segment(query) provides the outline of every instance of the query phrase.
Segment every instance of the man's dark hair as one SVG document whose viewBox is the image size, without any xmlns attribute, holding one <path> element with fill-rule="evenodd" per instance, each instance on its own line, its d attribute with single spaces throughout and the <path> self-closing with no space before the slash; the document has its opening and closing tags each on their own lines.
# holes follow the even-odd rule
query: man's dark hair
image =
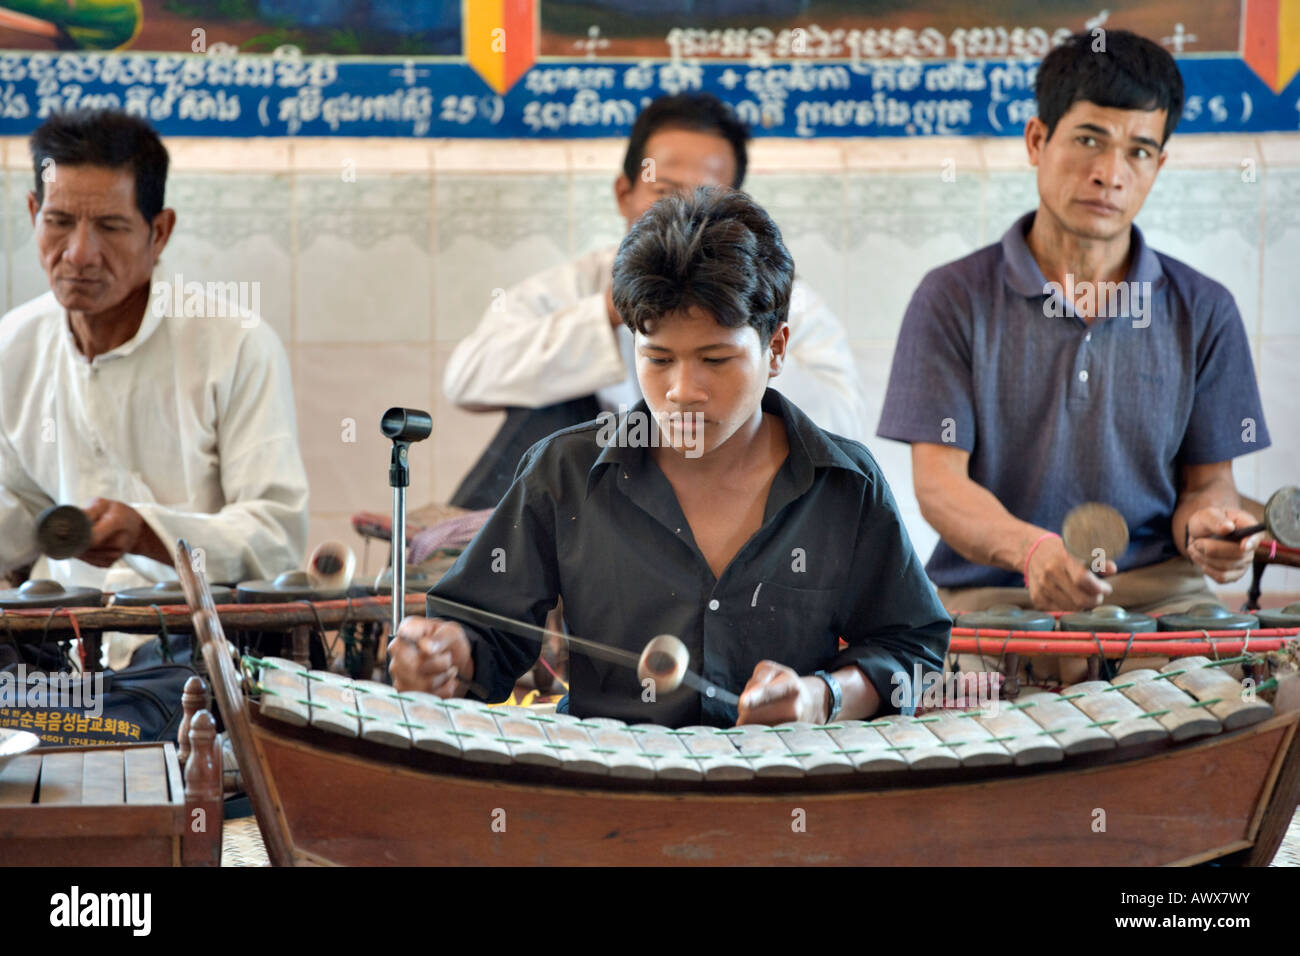
<svg viewBox="0 0 1300 956">
<path fill-rule="evenodd" d="M 623 166 L 624 175 L 630 183 L 635 184 L 640 174 L 646 143 L 655 132 L 671 129 L 713 133 L 728 141 L 732 147 L 736 163 L 736 173 L 732 186 L 738 189 L 742 185 L 747 169 L 747 143 L 749 136 L 746 126 L 736 118 L 731 108 L 716 97 L 707 93 L 684 93 L 657 98 L 638 115 L 631 132 Z"/>
<path fill-rule="evenodd" d="M 163 207 L 169 156 L 157 133 L 145 121 L 114 110 L 79 110 L 53 114 L 31 134 L 29 143 L 35 172 L 35 194 L 39 203 L 43 203 L 44 181 L 42 174 L 49 160 L 53 160 L 56 177 L 58 166 L 94 166 L 116 170 L 129 168 L 133 174 L 136 204 L 146 223 L 151 224 Z"/>
<path fill-rule="evenodd" d="M 648 334 L 647 324 L 697 306 L 709 312 L 719 324 L 731 328 L 752 325 L 765 347 L 780 324 L 787 320 L 794 272 L 794 261 L 783 243 L 779 229 L 764 209 L 747 194 L 724 187 L 700 187 L 689 197 L 667 197 L 658 201 L 634 224 L 621 243 L 613 267 L 613 305 L 629 328 Z"/>
<path fill-rule="evenodd" d="M 1076 33 L 1045 57 L 1038 70 L 1036 82 L 1038 117 L 1047 127 L 1049 140 L 1061 118 L 1076 101 L 1087 101 L 1103 107 L 1150 111 L 1165 109 L 1166 116 L 1162 148 L 1181 118 L 1184 100 L 1184 85 L 1175 61 L 1165 49 L 1148 39 L 1124 30 L 1105 30 L 1094 37 L 1092 33 Z"/>
</svg>

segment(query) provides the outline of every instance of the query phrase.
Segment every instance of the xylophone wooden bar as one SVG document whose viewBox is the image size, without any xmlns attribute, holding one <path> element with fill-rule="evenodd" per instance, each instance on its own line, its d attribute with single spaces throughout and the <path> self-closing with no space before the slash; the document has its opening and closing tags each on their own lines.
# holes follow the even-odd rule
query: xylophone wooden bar
<svg viewBox="0 0 1300 956">
<path fill-rule="evenodd" d="M 1132 701 L 1116 691 L 1115 687 L 1104 681 L 1087 681 L 1070 687 L 1067 694 L 1061 695 L 1094 721 L 1122 747 L 1134 746 L 1164 739 L 1169 735 L 1168 730 L 1150 717 Z"/>
<path fill-rule="evenodd" d="M 742 754 L 750 755 L 745 758 L 758 778 L 800 777 L 804 775 L 804 766 L 799 757 L 795 755 L 782 739 L 780 734 L 770 732 L 768 727 L 761 725 L 744 725 L 724 730 L 718 730 L 719 734 L 730 738 L 734 747 Z"/>
<path fill-rule="evenodd" d="M 443 704 L 453 725 L 453 733 L 460 737 L 463 754 L 466 759 L 480 762 L 498 764 L 510 764 L 512 759 L 510 748 L 502 738 L 499 727 L 486 709 L 466 701 L 449 702 Z"/>
<path fill-rule="evenodd" d="M 308 673 L 307 669 L 287 659 L 271 657 L 263 660 L 260 678 L 263 696 L 262 701 L 263 712 L 296 726 L 307 726 L 311 721 Z"/>
<path fill-rule="evenodd" d="M 1092 719 L 1069 701 L 1062 699 L 1063 695 L 1051 692 L 1034 692 L 1032 688 L 1029 693 L 1023 693 L 1009 709 L 1020 709 L 1032 719 L 1041 729 L 1061 746 L 1066 757 L 1084 753 L 1112 749 L 1117 745 L 1115 738 L 1093 723 Z"/>
<path fill-rule="evenodd" d="M 566 752 L 557 747 L 548 746 L 551 742 L 540 723 L 507 713 L 494 715 L 499 733 L 509 748 L 512 759 L 521 763 L 556 768 L 571 758 Z"/>
<path fill-rule="evenodd" d="M 1224 729 L 1231 730 L 1254 723 L 1272 714 L 1272 708 L 1266 702 L 1247 698 L 1243 691 L 1243 686 L 1203 657 L 1190 657 L 1171 662 L 1161 669 L 1162 673 L 1171 674 L 1174 684 L 1203 702 L 1207 702 L 1207 709 L 1223 722 Z"/>
<path fill-rule="evenodd" d="M 81 795 L 82 805 L 119 805 L 124 802 L 125 786 L 125 770 L 124 751 L 105 748 L 85 751 Z"/>
<path fill-rule="evenodd" d="M 562 748 L 561 753 L 566 754 L 571 771 L 606 775 L 610 773 L 610 767 L 597 750 L 588 728 L 578 721 L 562 721 L 553 716 L 533 714 L 524 719 L 541 727 L 549 743 L 556 748 Z"/>
<path fill-rule="evenodd" d="M 653 724 L 642 723 L 629 726 L 629 731 L 637 735 L 637 741 L 642 753 L 650 756 L 654 764 L 657 777 L 668 780 L 699 781 L 704 778 L 704 771 L 698 760 L 691 760 L 691 753 L 683 741 L 668 728 Z"/>
<path fill-rule="evenodd" d="M 589 718 L 581 722 L 586 725 L 594 745 L 593 751 L 605 757 L 611 776 L 639 780 L 654 779 L 655 767 L 653 760 L 642 753 L 636 736 L 626 729 L 624 722 L 611 718 Z"/>
<path fill-rule="evenodd" d="M 778 734 L 781 740 L 800 761 L 807 775 L 814 776 L 852 771 L 855 767 L 848 755 L 838 752 L 842 749 L 827 730 L 809 724 L 791 723 L 772 728 L 767 732 Z"/>
<path fill-rule="evenodd" d="M 900 753 L 909 769 L 950 769 L 960 766 L 960 758 L 937 737 L 926 728 L 925 724 L 918 721 L 898 718 L 890 718 L 877 723 L 883 737 Z"/>
<path fill-rule="evenodd" d="M 1055 737 L 1041 727 L 1021 709 L 1003 705 L 995 715 L 973 718 L 1005 747 L 1015 764 L 1020 766 L 1061 761 L 1065 755 L 1064 747 Z"/>
<path fill-rule="evenodd" d="M 907 767 L 907 761 L 895 750 L 878 729 L 865 721 L 845 720 L 827 731 L 832 738 L 853 764 L 855 769 L 862 772 L 899 770 Z"/>
<path fill-rule="evenodd" d="M 352 686 L 360 722 L 360 735 L 362 739 L 408 750 L 413 744 L 402 702 L 392 687 L 378 682 L 353 680 Z"/>
<path fill-rule="evenodd" d="M 459 737 L 454 734 L 454 726 L 441 699 L 433 695 L 421 692 L 407 692 L 402 695 L 404 699 L 404 707 L 410 727 L 414 747 L 446 756 L 461 757 L 463 752 Z"/>
<path fill-rule="evenodd" d="M 1197 706 L 1198 700 L 1160 677 L 1159 672 L 1152 669 L 1142 669 L 1127 672 L 1113 679 L 1111 683 L 1144 711 L 1155 714 L 1154 718 L 1166 728 L 1175 742 L 1218 733 L 1222 730 L 1222 722 L 1206 708 Z"/>
<path fill-rule="evenodd" d="M 749 761 L 740 756 L 740 752 L 734 744 L 733 738 L 719 733 L 719 729 L 711 726 L 691 726 L 682 729 L 680 738 L 692 755 L 708 758 L 702 761 L 706 780 L 750 780 L 756 775 Z"/>
<path fill-rule="evenodd" d="M 349 737 L 358 737 L 360 733 L 360 723 L 356 706 L 356 696 L 349 678 L 322 671 L 310 671 L 308 685 L 310 705 L 310 721 L 312 726 Z"/>
<path fill-rule="evenodd" d="M 941 710 L 936 713 L 934 722 L 929 725 L 929 729 L 958 755 L 963 766 L 993 766 L 1013 763 L 1013 757 L 1001 743 L 994 739 L 994 735 L 973 718 L 952 710 Z"/>
</svg>

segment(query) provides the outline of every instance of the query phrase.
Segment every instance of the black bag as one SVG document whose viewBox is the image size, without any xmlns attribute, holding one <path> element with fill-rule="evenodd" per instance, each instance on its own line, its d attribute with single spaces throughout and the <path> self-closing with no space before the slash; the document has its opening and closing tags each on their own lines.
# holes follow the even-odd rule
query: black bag
<svg viewBox="0 0 1300 956">
<path fill-rule="evenodd" d="M 30 731 L 41 738 L 42 746 L 93 746 L 132 742 L 175 741 L 182 715 L 181 697 L 185 682 L 196 673 L 188 664 L 168 664 L 86 674 L 28 672 L 25 667 L 7 668 L 0 676 L 0 727 Z"/>
</svg>

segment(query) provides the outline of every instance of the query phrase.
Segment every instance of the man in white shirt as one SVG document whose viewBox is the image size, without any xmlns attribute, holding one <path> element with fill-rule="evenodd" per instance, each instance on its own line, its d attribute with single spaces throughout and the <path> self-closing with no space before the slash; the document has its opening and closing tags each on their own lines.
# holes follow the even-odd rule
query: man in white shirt
<svg viewBox="0 0 1300 956">
<path fill-rule="evenodd" d="M 632 407 L 641 397 L 635 373 L 633 337 L 614 308 L 610 296 L 615 248 L 609 247 L 538 274 L 509 289 L 485 311 L 477 329 L 457 346 L 445 368 L 444 393 L 459 405 L 474 412 L 510 408 L 506 424 L 451 501 L 467 507 L 492 507 L 507 487 L 520 457 L 533 442 L 562 427 L 593 418 L 602 410 L 617 412 L 620 405 Z M 748 131 L 722 102 L 708 94 L 685 94 L 657 99 L 639 115 L 631 133 L 623 168 L 614 181 L 615 200 L 629 228 L 658 199 L 704 186 L 741 186 L 746 172 Z M 790 336 L 784 371 L 772 384 L 822 428 L 862 441 L 869 431 L 865 401 L 844 328 L 825 304 L 796 276 L 788 320 Z"/>
<path fill-rule="evenodd" d="M 175 211 L 163 207 L 168 155 L 156 133 L 144 122 L 110 110 L 53 115 L 30 138 L 36 181 L 28 200 L 40 260 L 52 290 L 0 318 L 0 575 L 38 559 L 35 518 L 50 503 L 82 505 L 93 522 L 91 548 L 79 559 L 49 561 L 44 573 L 62 583 L 111 590 L 174 578 L 173 557 L 180 536 L 201 550 L 209 579 L 229 582 L 266 577 L 302 565 L 307 535 L 307 482 L 298 447 L 289 369 L 284 350 L 271 328 L 241 302 L 226 302 L 227 285 L 216 285 L 215 297 L 156 268 L 176 222 Z"/>
</svg>

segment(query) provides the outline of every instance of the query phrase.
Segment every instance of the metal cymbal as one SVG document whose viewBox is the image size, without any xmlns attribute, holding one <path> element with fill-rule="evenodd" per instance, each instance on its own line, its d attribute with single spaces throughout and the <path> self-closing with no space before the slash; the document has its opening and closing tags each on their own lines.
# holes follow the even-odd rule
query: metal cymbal
<svg viewBox="0 0 1300 956">
<path fill-rule="evenodd" d="M 54 560 L 63 560 L 77 557 L 86 551 L 92 540 L 92 523 L 83 510 L 71 505 L 55 505 L 43 510 L 37 517 L 37 539 L 42 553 Z"/>
<path fill-rule="evenodd" d="M 1096 502 L 1088 502 L 1075 507 L 1067 515 L 1062 526 L 1062 539 L 1067 551 L 1077 560 L 1090 568 L 1098 557 L 1105 561 L 1117 562 L 1127 549 L 1129 541 L 1128 527 L 1122 515 L 1111 506 Z"/>
</svg>

